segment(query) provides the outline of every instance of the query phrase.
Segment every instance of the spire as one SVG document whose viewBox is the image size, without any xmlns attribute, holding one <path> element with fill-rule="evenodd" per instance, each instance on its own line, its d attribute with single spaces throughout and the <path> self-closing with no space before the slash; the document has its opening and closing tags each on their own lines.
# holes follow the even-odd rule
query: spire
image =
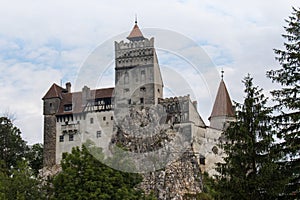
<svg viewBox="0 0 300 200">
<path fill-rule="evenodd" d="M 221 73 L 221 78 L 223 81 L 224 74 L 224 70 L 222 68 Z"/>
<path fill-rule="evenodd" d="M 142 33 L 137 24 L 137 16 L 135 16 L 135 24 L 132 30 L 127 38 L 128 40 L 133 41 L 143 40 L 144 38 L 143 34 Z"/>
<path fill-rule="evenodd" d="M 227 117 L 232 117 L 234 116 L 234 112 L 232 104 L 231 99 L 228 92 L 225 84 L 223 80 L 223 75 L 224 71 L 222 69 L 221 81 L 218 90 L 211 115 L 209 118 L 210 119 L 213 117 L 222 117 L 220 116 Z"/>
</svg>

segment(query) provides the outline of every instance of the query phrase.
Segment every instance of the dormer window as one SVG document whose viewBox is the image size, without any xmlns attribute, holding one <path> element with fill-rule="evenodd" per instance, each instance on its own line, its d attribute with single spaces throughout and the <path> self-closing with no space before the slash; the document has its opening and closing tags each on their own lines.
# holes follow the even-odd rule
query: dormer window
<svg viewBox="0 0 300 200">
<path fill-rule="evenodd" d="M 66 104 L 68 105 L 64 105 L 64 111 L 72 111 L 72 104 Z"/>
</svg>

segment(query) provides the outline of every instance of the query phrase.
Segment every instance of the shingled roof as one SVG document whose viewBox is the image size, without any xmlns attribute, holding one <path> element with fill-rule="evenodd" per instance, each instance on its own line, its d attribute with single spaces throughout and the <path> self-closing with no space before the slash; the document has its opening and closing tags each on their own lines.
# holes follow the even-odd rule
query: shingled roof
<svg viewBox="0 0 300 200">
<path fill-rule="evenodd" d="M 72 93 L 62 93 L 61 97 L 61 102 L 58 110 L 57 115 L 62 115 L 79 113 L 83 112 L 85 105 L 83 105 L 82 98 L 82 92 L 74 92 Z M 89 91 L 91 92 L 90 98 L 87 100 L 90 100 L 102 98 L 112 98 L 114 88 L 104 88 L 102 89 L 98 89 Z M 73 105 L 72 111 L 64 111 L 64 106 L 71 104 Z"/>
<path fill-rule="evenodd" d="M 233 117 L 234 116 L 234 112 L 231 100 L 225 84 L 223 80 L 224 79 L 222 79 L 219 86 L 217 94 L 212 111 L 211 115 L 209 119 L 212 117 L 225 116 Z"/>
<path fill-rule="evenodd" d="M 62 93 L 65 89 L 61 87 L 54 83 L 47 92 L 42 99 L 45 100 L 43 99 L 57 98 L 61 98 L 61 95 Z"/>
<path fill-rule="evenodd" d="M 128 40 L 132 41 L 143 40 L 144 38 L 143 34 L 142 33 L 137 24 L 137 21 L 135 21 L 135 24 L 132 30 L 127 38 Z"/>
</svg>

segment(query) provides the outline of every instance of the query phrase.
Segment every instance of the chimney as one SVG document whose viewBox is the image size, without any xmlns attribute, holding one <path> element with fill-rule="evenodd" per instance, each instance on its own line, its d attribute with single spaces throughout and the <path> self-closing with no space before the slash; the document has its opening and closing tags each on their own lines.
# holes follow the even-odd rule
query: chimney
<svg viewBox="0 0 300 200">
<path fill-rule="evenodd" d="M 87 100 L 91 98 L 91 92 L 89 87 L 85 86 L 84 86 L 82 90 L 82 103 L 84 106 L 87 102 Z"/>
<path fill-rule="evenodd" d="M 71 93 L 71 84 L 72 83 L 68 82 L 66 84 L 66 89 L 68 93 Z"/>
<path fill-rule="evenodd" d="M 197 101 L 193 101 L 192 103 L 194 106 L 196 110 L 197 108 Z"/>
</svg>

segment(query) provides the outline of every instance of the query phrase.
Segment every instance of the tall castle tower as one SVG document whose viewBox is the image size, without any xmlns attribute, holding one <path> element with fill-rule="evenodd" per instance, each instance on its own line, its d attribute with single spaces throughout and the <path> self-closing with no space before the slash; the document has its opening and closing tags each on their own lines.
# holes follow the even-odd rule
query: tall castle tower
<svg viewBox="0 0 300 200">
<path fill-rule="evenodd" d="M 155 105 L 158 103 L 158 99 L 163 98 L 163 83 L 156 53 L 154 46 L 154 38 L 149 39 L 144 37 L 135 20 L 135 24 L 131 32 L 127 38 L 130 42 L 119 41 L 121 42 L 115 42 L 115 105 L 126 106 L 134 105 L 143 107 L 146 105 Z"/>
<path fill-rule="evenodd" d="M 43 98 L 43 103 L 44 125 L 44 156 L 43 160 L 44 166 L 52 166 L 56 164 L 55 156 L 56 154 L 56 115 L 60 106 L 61 100 L 61 93 L 66 92 L 64 89 L 54 83 L 50 88 Z"/>
</svg>

